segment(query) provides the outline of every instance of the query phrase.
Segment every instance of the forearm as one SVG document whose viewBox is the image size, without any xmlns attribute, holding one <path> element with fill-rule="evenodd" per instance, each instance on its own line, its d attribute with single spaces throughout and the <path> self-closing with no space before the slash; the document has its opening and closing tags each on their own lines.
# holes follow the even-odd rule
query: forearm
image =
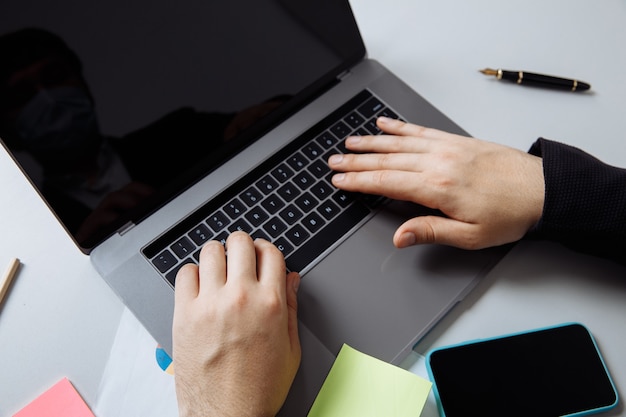
<svg viewBox="0 0 626 417">
<path fill-rule="evenodd" d="M 558 241 L 576 250 L 612 259 L 626 264 L 626 170 L 607 165 L 590 155 L 574 147 L 540 138 L 534 143 L 529 153 L 542 157 L 545 181 L 545 199 L 543 213 L 541 219 L 529 232 L 529 236 Z"/>
</svg>

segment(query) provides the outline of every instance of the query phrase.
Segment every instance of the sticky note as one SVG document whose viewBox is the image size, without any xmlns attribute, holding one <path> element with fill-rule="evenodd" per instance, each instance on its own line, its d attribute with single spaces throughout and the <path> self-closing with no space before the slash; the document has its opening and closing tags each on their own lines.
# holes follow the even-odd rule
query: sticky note
<svg viewBox="0 0 626 417">
<path fill-rule="evenodd" d="M 408 371 L 358 351 L 344 344 L 308 414 L 308 417 L 378 417 L 382 416 L 391 417 L 419 416 L 423 409 L 432 386 L 431 382 Z"/>
<path fill-rule="evenodd" d="M 64 378 L 42 394 L 12 417 L 94 417 L 94 415 L 71 383 L 67 378 Z"/>
</svg>

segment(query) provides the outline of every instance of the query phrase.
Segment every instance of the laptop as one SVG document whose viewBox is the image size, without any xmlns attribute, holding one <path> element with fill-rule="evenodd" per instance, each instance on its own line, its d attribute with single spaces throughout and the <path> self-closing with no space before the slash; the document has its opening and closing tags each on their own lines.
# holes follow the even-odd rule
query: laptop
<svg viewBox="0 0 626 417">
<path fill-rule="evenodd" d="M 466 133 L 377 61 L 368 58 L 348 0 L 259 0 L 151 2 L 53 3 L 41 0 L 39 5 L 13 6 L 0 18 L 0 27 L 6 28 L 1 42 L 3 89 L 2 140 L 79 248 L 90 257 L 97 271 L 167 352 L 172 352 L 171 329 L 176 271 L 186 262 L 197 262 L 199 250 L 208 239 L 224 240 L 235 229 L 273 241 L 284 253 L 288 269 L 302 272 L 298 311 L 304 359 L 282 413 L 301 416 L 308 410 L 343 343 L 388 362 L 399 364 L 418 341 L 457 303 L 504 254 L 503 248 L 469 252 L 431 244 L 399 250 L 392 246 L 393 231 L 407 219 L 430 211 L 414 204 L 343 192 L 331 186 L 327 157 L 345 151 L 344 139 L 349 135 L 379 134 L 374 121 L 380 114 L 460 134 Z"/>
</svg>

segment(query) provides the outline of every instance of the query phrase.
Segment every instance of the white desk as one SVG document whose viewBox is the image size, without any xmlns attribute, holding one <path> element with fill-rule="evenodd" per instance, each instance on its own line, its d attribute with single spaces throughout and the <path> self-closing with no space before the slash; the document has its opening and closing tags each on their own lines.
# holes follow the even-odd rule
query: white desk
<svg viewBox="0 0 626 417">
<path fill-rule="evenodd" d="M 474 136 L 526 150 L 538 135 L 563 141 L 582 148 L 609 163 L 626 167 L 625 135 L 626 75 L 626 4 L 625 0 L 586 1 L 562 0 L 510 3 L 485 0 L 464 1 L 353 0 L 353 7 L 371 57 L 378 59 Z M 78 252 L 4 150 L 0 154 L 0 188 L 4 192 L 0 209 L 0 269 L 15 255 L 24 263 L 0 311 L 0 356 L 3 366 L 0 376 L 0 415 L 10 415 L 58 380 L 67 375 L 89 405 L 93 403 L 123 307 L 91 266 L 87 257 Z M 537 327 L 564 321 L 581 321 L 594 333 L 622 396 L 626 394 L 626 338 L 626 269 L 608 261 L 577 254 L 554 244 L 543 242 L 522 242 L 489 274 L 482 284 L 426 337 L 415 349 L 422 353 L 432 346 Z M 520 69 L 579 78 L 592 84 L 593 93 L 580 95 L 527 88 L 489 79 L 476 71 L 486 66 Z"/>
</svg>

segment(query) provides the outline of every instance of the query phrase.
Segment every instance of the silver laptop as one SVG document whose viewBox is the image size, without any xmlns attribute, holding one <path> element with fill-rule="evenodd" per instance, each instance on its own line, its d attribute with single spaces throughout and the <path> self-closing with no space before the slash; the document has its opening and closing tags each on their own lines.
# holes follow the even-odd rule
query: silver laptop
<svg viewBox="0 0 626 417">
<path fill-rule="evenodd" d="M 171 353 L 171 329 L 176 271 L 186 262 L 197 262 L 199 248 L 209 239 L 222 240 L 236 229 L 273 241 L 285 254 L 288 268 L 303 273 L 299 302 L 300 329 L 303 346 L 303 363 L 283 411 L 284 415 L 303 415 L 310 406 L 343 342 L 380 359 L 398 364 L 422 336 L 476 285 L 481 276 L 502 257 L 503 249 L 469 252 L 433 245 L 398 250 L 392 246 L 393 231 L 408 218 L 430 211 L 416 205 L 338 191 L 329 183 L 328 155 L 346 151 L 343 142 L 348 135 L 378 134 L 374 118 L 384 115 L 463 134 L 461 129 L 380 64 L 369 59 L 347 0 L 262 0 L 147 2 L 112 1 L 66 6 L 41 0 L 36 12 L 16 6 L 0 17 L 0 26 L 13 34 L 1 38 L 3 109 L 0 137 L 81 249 L 90 256 L 99 273 L 161 345 Z"/>
</svg>

